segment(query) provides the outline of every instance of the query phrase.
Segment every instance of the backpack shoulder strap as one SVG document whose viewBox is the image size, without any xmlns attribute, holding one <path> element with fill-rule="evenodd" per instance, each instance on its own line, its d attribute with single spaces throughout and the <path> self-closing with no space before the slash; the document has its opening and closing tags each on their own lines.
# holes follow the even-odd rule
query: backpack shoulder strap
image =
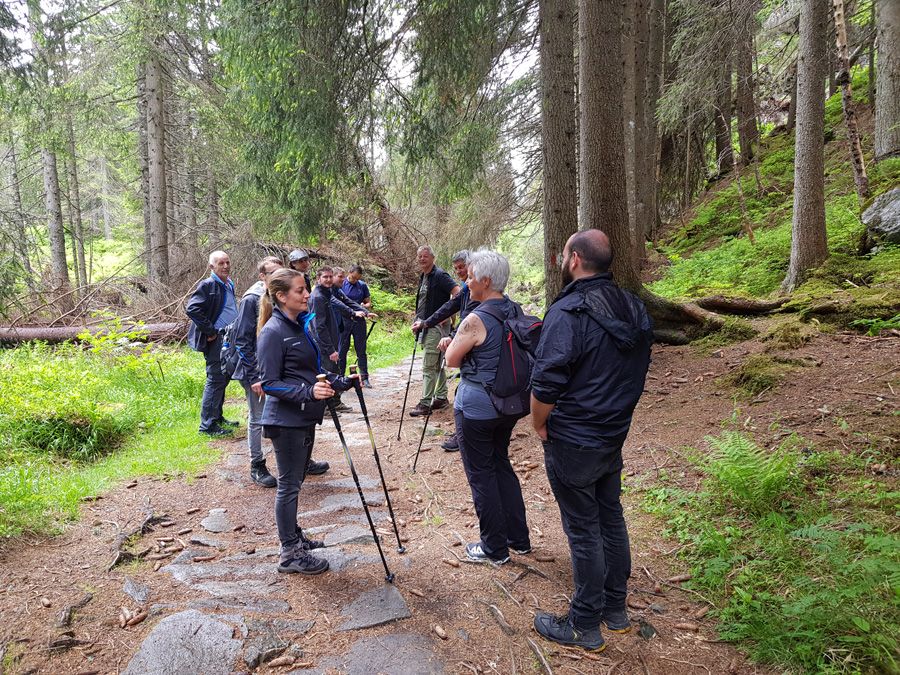
<svg viewBox="0 0 900 675">
<path fill-rule="evenodd" d="M 485 314 L 489 316 L 498 322 L 503 325 L 508 318 L 496 308 L 482 304 L 480 304 L 471 312 L 478 315 Z"/>
</svg>

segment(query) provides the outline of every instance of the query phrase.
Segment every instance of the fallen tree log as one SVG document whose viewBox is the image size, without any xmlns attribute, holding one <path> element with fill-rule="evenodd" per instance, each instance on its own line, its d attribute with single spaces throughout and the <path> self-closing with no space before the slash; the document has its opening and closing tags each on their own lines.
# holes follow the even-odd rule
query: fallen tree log
<svg viewBox="0 0 900 675">
<path fill-rule="evenodd" d="M 706 310 L 722 313 L 744 315 L 760 315 L 772 312 L 780 308 L 787 302 L 789 298 L 782 298 L 770 301 L 761 301 L 737 297 L 728 297 L 718 295 L 695 299 L 694 304 Z"/>
<path fill-rule="evenodd" d="M 56 327 L 42 326 L 0 326 L 0 344 L 7 345 L 15 345 L 32 341 L 43 341 L 51 344 L 55 344 L 70 340 L 77 341 L 79 335 L 88 332 L 95 334 L 107 332 L 107 327 L 102 325 L 95 326 L 60 326 Z M 152 342 L 175 342 L 183 340 L 187 334 L 188 322 L 172 322 L 166 323 L 148 324 L 142 327 L 147 332 L 145 339 Z"/>
</svg>

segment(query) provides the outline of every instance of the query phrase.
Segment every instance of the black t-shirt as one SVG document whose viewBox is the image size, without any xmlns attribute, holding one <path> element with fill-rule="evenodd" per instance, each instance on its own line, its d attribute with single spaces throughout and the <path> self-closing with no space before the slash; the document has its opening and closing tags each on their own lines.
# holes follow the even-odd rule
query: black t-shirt
<svg viewBox="0 0 900 675">
<path fill-rule="evenodd" d="M 457 285 L 446 271 L 435 265 L 430 273 L 422 276 L 417 297 L 417 308 L 416 315 L 418 319 L 424 320 L 440 308 L 451 296 L 451 292 Z"/>
</svg>

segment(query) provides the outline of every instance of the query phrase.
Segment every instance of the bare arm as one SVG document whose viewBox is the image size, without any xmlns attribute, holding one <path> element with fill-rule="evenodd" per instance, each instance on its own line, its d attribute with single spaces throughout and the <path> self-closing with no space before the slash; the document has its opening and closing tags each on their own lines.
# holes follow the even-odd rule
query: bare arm
<svg viewBox="0 0 900 675">
<path fill-rule="evenodd" d="M 547 440 L 547 421 L 556 404 L 544 403 L 540 401 L 532 395 L 531 398 L 531 414 L 533 427 L 538 435 L 543 440 Z"/>
<path fill-rule="evenodd" d="M 459 367 L 467 354 L 475 347 L 481 345 L 486 337 L 486 331 L 484 325 L 479 317 L 474 313 L 467 316 L 460 326 L 455 337 L 446 351 L 446 364 L 451 367 Z"/>
</svg>

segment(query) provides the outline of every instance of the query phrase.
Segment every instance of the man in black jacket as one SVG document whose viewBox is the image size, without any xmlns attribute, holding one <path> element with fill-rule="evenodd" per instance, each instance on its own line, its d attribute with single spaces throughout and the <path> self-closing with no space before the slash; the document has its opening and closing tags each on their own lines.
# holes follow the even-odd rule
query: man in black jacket
<svg viewBox="0 0 900 675">
<path fill-rule="evenodd" d="M 435 258 L 434 253 L 430 246 L 424 245 L 417 250 L 417 262 L 421 273 L 416 301 L 416 321 L 413 325 L 413 332 L 418 336 L 420 330 L 424 330 L 423 343 L 423 388 L 421 400 L 409 413 L 413 417 L 429 414 L 432 402 L 434 411 L 448 406 L 448 397 L 445 372 L 440 361 L 441 353 L 438 346 L 442 338 L 449 337 L 450 331 L 449 321 L 445 320 L 431 329 L 422 327 L 423 322 L 430 317 L 446 302 L 460 292 L 460 288 L 451 278 L 448 273 L 434 264 Z"/>
<path fill-rule="evenodd" d="M 599 652 L 605 645 L 599 629 L 601 622 L 611 631 L 624 632 L 631 629 L 625 606 L 631 564 L 628 536 L 620 500 L 623 445 L 630 427 L 633 411 L 641 395 L 650 361 L 652 323 L 641 300 L 617 286 L 608 271 L 612 258 L 608 237 L 597 229 L 573 234 L 564 248 L 563 275 L 566 286 L 547 312 L 532 374 L 531 412 L 534 428 L 544 443 L 546 472 L 560 510 L 563 527 L 569 539 L 575 587 L 568 613 L 560 617 L 538 612 L 533 627 L 546 639 Z"/>
<path fill-rule="evenodd" d="M 251 466 L 250 474 L 253 481 L 263 487 L 272 488 L 276 487 L 276 480 L 269 472 L 262 449 L 262 427 L 260 423 L 265 397 L 263 390 L 256 357 L 257 335 L 257 327 L 260 297 L 266 293 L 266 283 L 269 276 L 275 271 L 283 267 L 282 261 L 275 257 L 267 257 L 260 261 L 257 266 L 259 279 L 242 296 L 234 326 L 234 343 L 239 359 L 232 378 L 240 382 L 245 392 L 248 403 L 248 432 L 247 437 Z"/>
<path fill-rule="evenodd" d="M 235 320 L 237 313 L 234 285 L 230 278 L 230 258 L 224 251 L 215 251 L 209 255 L 210 276 L 200 282 L 186 305 L 186 312 L 191 321 L 188 334 L 188 343 L 195 350 L 203 353 L 206 364 L 206 377 L 201 406 L 201 419 L 199 431 L 211 435 L 225 435 L 232 432 L 225 427 L 235 427 L 236 423 L 225 420 L 221 415 L 228 381 L 221 370 L 221 347 L 225 328 Z"/>
</svg>

